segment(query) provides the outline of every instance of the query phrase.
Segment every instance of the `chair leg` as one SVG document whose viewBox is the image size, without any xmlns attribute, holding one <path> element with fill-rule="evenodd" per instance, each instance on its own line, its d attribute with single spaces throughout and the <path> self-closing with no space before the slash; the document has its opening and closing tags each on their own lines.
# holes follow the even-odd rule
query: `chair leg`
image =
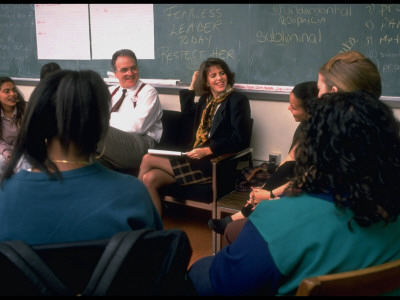
<svg viewBox="0 0 400 300">
<path fill-rule="evenodd" d="M 212 243 L 213 255 L 214 255 L 219 251 L 218 248 L 218 234 L 216 234 L 213 230 L 212 233 Z"/>
<path fill-rule="evenodd" d="M 221 250 L 222 246 L 222 235 L 214 233 L 216 234 L 216 238 L 215 241 L 216 245 L 214 249 L 214 254 L 218 253 Z M 216 218 L 219 219 L 221 218 L 221 211 L 217 208 L 216 214 Z"/>
</svg>

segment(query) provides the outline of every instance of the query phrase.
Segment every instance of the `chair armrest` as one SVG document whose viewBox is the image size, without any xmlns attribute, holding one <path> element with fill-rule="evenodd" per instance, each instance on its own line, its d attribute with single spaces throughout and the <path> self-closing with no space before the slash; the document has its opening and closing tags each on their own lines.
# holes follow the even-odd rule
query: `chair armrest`
<svg viewBox="0 0 400 300">
<path fill-rule="evenodd" d="M 229 153 L 221 155 L 212 159 L 211 160 L 213 172 L 213 181 L 212 183 L 214 192 L 214 196 L 218 199 L 221 197 L 234 190 L 235 183 L 243 167 L 252 166 L 253 164 L 252 158 L 253 148 L 250 147 L 235 153 Z M 241 164 L 245 161 L 245 165 Z"/>
<path fill-rule="evenodd" d="M 253 150 L 253 148 L 249 147 L 239 152 L 229 153 L 223 154 L 214 158 L 213 158 L 210 160 L 212 164 L 217 164 L 224 161 L 225 160 L 229 159 L 234 160 L 242 157 L 246 155 L 252 154 Z"/>
</svg>

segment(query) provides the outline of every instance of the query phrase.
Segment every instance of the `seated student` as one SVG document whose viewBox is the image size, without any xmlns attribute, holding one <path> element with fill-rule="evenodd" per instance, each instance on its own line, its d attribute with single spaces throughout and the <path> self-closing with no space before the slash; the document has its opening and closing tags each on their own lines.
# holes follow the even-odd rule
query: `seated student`
<svg viewBox="0 0 400 300">
<path fill-rule="evenodd" d="M 267 200 L 280 196 L 283 192 L 293 172 L 295 146 L 297 142 L 298 134 L 304 122 L 307 118 L 310 110 L 317 99 L 318 92 L 317 83 L 316 81 L 310 81 L 295 85 L 290 94 L 289 99 L 290 101 L 288 109 L 292 114 L 296 122 L 300 122 L 300 123 L 296 130 L 292 139 L 292 144 L 288 154 L 275 171 L 267 181 L 262 189 L 255 189 L 253 193 L 257 193 L 257 197 Z M 239 212 L 221 219 L 210 219 L 208 224 L 211 229 L 220 234 L 224 234 L 226 228 L 231 222 L 243 219 L 248 217 L 254 209 L 253 200 L 251 197 L 247 204 Z M 235 224 L 244 224 L 245 220 L 239 223 L 235 223 L 234 228 L 237 228 Z M 237 235 L 237 233 L 233 233 L 232 234 Z"/>
<path fill-rule="evenodd" d="M 355 51 L 350 51 L 338 54 L 331 58 L 324 64 L 320 67 L 318 75 L 318 97 L 330 92 L 350 92 L 359 89 L 367 91 L 380 98 L 382 89 L 381 78 L 378 69 L 374 63 L 359 52 Z M 229 244 L 235 239 L 246 221 L 246 219 L 240 219 L 229 223 L 225 230 L 224 238 Z M 250 192 L 250 201 L 256 203 L 260 201 L 270 199 L 269 194 L 257 189 Z M 284 190 L 284 186 L 277 189 L 273 190 L 274 195 L 280 195 Z"/>
<path fill-rule="evenodd" d="M 1 176 L 3 166 L 9 162 L 14 146 L 17 134 L 21 124 L 25 109 L 26 103 L 22 95 L 18 90 L 13 80 L 8 77 L 0 77 L 0 174 Z"/>
<path fill-rule="evenodd" d="M 95 161 L 94 157 L 98 142 L 106 133 L 109 126 L 110 95 L 103 79 L 95 71 L 80 71 L 60 70 L 45 77 L 32 92 L 10 161 L 0 179 L 0 240 L 22 240 L 30 244 L 43 244 L 109 238 L 118 232 L 133 229 L 143 228 L 162 229 L 163 225 L 146 188 L 137 178 L 108 169 Z M 22 170 L 14 174 L 14 169 L 21 157 L 25 157 L 32 167 L 32 171 Z"/>
<path fill-rule="evenodd" d="M 157 190 L 162 187 L 176 182 L 181 185 L 187 185 L 197 183 L 211 183 L 211 158 L 227 153 L 240 151 L 247 147 L 249 143 L 248 129 L 251 123 L 249 98 L 233 89 L 235 75 L 224 60 L 216 58 L 209 58 L 200 65 L 200 70 L 194 72 L 189 89 L 181 90 L 179 94 L 182 114 L 194 115 L 195 136 L 186 157 L 172 158 L 147 154 L 143 158 L 138 178 L 143 181 L 149 191 L 155 205 L 160 213 L 162 209 L 161 200 Z M 201 95 L 199 100 L 195 103 L 195 94 Z"/>
<path fill-rule="evenodd" d="M 122 49 L 115 52 L 112 57 L 111 63 L 115 76 L 119 81 L 118 85 L 109 87 L 112 99 L 110 126 L 104 139 L 99 143 L 97 151 L 100 163 L 112 169 L 122 172 L 137 176 L 143 155 L 146 154 L 149 148 L 153 148 L 155 144 L 160 142 L 162 131 L 162 125 L 161 121 L 162 113 L 162 108 L 157 91 L 154 87 L 141 81 L 139 77 L 139 66 L 135 53 L 128 49 Z"/>
<path fill-rule="evenodd" d="M 363 91 L 347 92 L 325 94 L 312 111 L 301 135 L 295 154 L 295 175 L 288 188 L 289 194 L 276 201 L 261 201 L 250 216 L 236 240 L 215 255 L 199 259 L 190 267 L 189 276 L 198 295 L 294 295 L 303 278 L 360 269 L 400 259 L 400 221 L 398 217 L 400 212 L 400 126 L 390 107 L 371 94 Z"/>
<path fill-rule="evenodd" d="M 321 97 L 324 93 L 335 92 L 351 92 L 359 89 L 367 91 L 379 98 L 382 92 L 382 85 L 379 71 L 376 65 L 369 59 L 365 57 L 362 53 L 355 51 L 350 51 L 338 54 L 331 58 L 324 64 L 320 68 L 318 74 L 318 84 L 319 92 L 318 97 Z"/>
<path fill-rule="evenodd" d="M 51 63 L 47 63 L 42 66 L 40 72 L 40 80 L 41 80 L 46 76 L 51 73 L 56 71 L 61 70 L 61 69 L 60 65 L 54 62 L 49 62 Z"/>
</svg>

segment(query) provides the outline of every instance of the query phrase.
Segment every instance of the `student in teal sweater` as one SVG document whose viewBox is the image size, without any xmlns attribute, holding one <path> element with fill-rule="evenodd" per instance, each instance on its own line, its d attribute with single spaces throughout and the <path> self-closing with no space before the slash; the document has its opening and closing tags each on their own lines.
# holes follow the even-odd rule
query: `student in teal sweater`
<svg viewBox="0 0 400 300">
<path fill-rule="evenodd" d="M 41 244 L 110 238 L 120 231 L 143 228 L 163 229 L 162 222 L 146 188 L 136 177 L 113 171 L 96 162 L 95 154 L 98 142 L 104 137 L 109 126 L 110 108 L 110 94 L 101 76 L 94 71 L 79 71 L 61 70 L 47 75 L 37 86 L 31 95 L 10 161 L 7 165 L 0 180 L 0 240 L 22 240 L 29 244 Z M 15 168 L 22 157 L 32 166 L 31 171 L 23 170 L 15 173 Z"/>
<path fill-rule="evenodd" d="M 359 269 L 377 265 L 400 258 L 400 222 L 398 218 L 400 207 L 400 128 L 392 110 L 375 96 L 363 91 L 329 93 L 322 96 L 315 109 L 311 111 L 310 116 L 300 135 L 298 147 L 295 153 L 295 176 L 288 188 L 289 194 L 277 200 L 261 201 L 250 216 L 236 240 L 213 256 L 202 258 L 194 263 L 188 272 L 198 295 L 294 295 L 302 279 L 309 277 Z"/>
</svg>

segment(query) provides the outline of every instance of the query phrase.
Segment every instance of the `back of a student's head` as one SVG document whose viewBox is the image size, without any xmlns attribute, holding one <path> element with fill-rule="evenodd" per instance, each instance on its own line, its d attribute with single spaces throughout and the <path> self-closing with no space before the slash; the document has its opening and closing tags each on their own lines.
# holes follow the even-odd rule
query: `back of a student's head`
<svg viewBox="0 0 400 300">
<path fill-rule="evenodd" d="M 320 69 L 319 72 L 324 78 L 328 87 L 336 86 L 340 92 L 351 92 L 357 90 L 364 90 L 380 98 L 382 91 L 381 77 L 378 69 L 372 61 L 359 52 L 355 51 L 349 51 L 337 55 L 328 60 Z"/>
<path fill-rule="evenodd" d="M 366 222 L 374 222 L 380 218 L 376 213 L 376 205 L 380 206 L 387 211 L 390 216 L 397 216 L 400 211 L 400 187 L 398 183 L 400 179 L 400 125 L 391 108 L 377 97 L 367 92 L 359 90 L 352 92 L 341 92 L 324 94 L 311 113 L 296 153 L 296 173 L 297 187 L 312 193 L 319 193 L 325 191 L 335 192 L 340 205 L 349 206 L 355 213 L 358 222 L 362 223 L 363 217 Z M 390 205 L 396 205 L 396 210 Z"/>
<path fill-rule="evenodd" d="M 46 76 L 51 73 L 56 71 L 61 70 L 61 69 L 60 65 L 54 62 L 51 62 L 46 64 L 41 67 L 40 76 L 40 80 L 41 80 Z"/>
<path fill-rule="evenodd" d="M 37 86 L 31 94 L 21 129 L 18 135 L 14 150 L 21 155 L 25 155 L 32 165 L 45 165 L 48 159 L 46 147 L 47 140 L 57 137 L 66 149 L 72 142 L 81 153 L 89 155 L 94 153 L 101 138 L 104 137 L 109 125 L 110 95 L 107 86 L 99 74 L 91 70 L 83 71 L 60 70 L 45 77 Z"/>
</svg>

